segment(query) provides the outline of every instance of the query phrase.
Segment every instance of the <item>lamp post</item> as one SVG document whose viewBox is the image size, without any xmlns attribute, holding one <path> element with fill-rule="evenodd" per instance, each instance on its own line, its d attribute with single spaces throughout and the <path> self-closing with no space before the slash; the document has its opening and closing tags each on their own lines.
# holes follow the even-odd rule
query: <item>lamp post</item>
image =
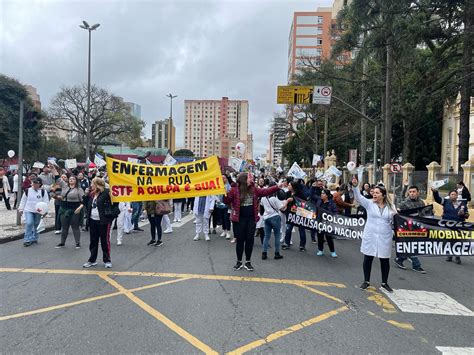
<svg viewBox="0 0 474 355">
<path fill-rule="evenodd" d="M 177 95 L 172 95 L 170 92 L 169 94 L 165 96 L 170 98 L 170 116 L 169 120 L 168 137 L 168 151 L 171 155 L 172 139 L 172 132 L 173 124 L 172 113 L 173 103 L 173 99 L 177 97 Z"/>
<path fill-rule="evenodd" d="M 88 51 L 88 74 L 87 97 L 87 102 L 86 125 L 86 163 L 90 156 L 90 139 L 91 141 L 90 132 L 90 85 L 91 79 L 90 81 L 91 73 L 91 32 L 97 29 L 101 24 L 96 24 L 91 26 L 85 21 L 83 21 L 83 25 L 79 25 L 80 28 L 87 30 L 89 34 Z"/>
</svg>

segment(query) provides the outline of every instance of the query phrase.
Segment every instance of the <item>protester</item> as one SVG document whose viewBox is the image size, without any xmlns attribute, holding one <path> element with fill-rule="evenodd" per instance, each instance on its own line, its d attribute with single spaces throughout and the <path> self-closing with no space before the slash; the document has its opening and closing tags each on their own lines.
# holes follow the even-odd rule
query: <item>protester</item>
<svg viewBox="0 0 474 355">
<path fill-rule="evenodd" d="M 231 219 L 234 229 L 234 235 L 237 239 L 236 248 L 237 262 L 233 270 L 240 270 L 243 266 L 249 271 L 254 271 L 254 267 L 251 264 L 251 257 L 253 248 L 256 223 L 258 220 L 258 198 L 270 195 L 278 191 L 279 187 L 275 186 L 269 188 L 263 189 L 255 187 L 251 174 L 245 173 L 240 173 L 237 178 L 237 185 L 233 186 L 224 198 L 224 203 L 231 205 L 232 209 Z M 244 248 L 245 250 L 246 260 L 245 264 L 242 263 Z"/>
<path fill-rule="evenodd" d="M 443 210 L 442 219 L 455 221 L 462 222 L 466 220 L 469 216 L 469 212 L 467 206 L 467 200 L 458 200 L 458 194 L 457 190 L 450 191 L 447 198 L 442 199 L 437 189 L 432 188 L 433 196 L 435 201 L 443 206 Z M 456 264 L 461 264 L 461 260 L 460 256 L 456 256 L 455 259 Z M 452 256 L 448 256 L 445 261 L 452 262 Z"/>
<path fill-rule="evenodd" d="M 157 211 L 157 204 L 168 203 L 165 201 L 146 201 L 144 204 L 144 208 L 146 212 L 150 225 L 151 239 L 147 244 L 147 246 L 155 246 L 157 247 L 163 245 L 162 238 L 162 226 L 161 226 L 163 215 L 163 211 Z"/>
<path fill-rule="evenodd" d="M 276 193 L 270 196 L 262 197 L 260 202 L 264 209 L 263 217 L 265 234 L 263 245 L 262 260 L 266 260 L 272 231 L 273 229 L 275 240 L 275 250 L 274 259 L 280 259 L 284 257 L 280 253 L 280 243 L 281 223 L 280 212 L 285 210 L 288 202 L 286 201 L 283 202 L 276 197 Z M 276 183 L 270 183 L 268 187 L 276 186 Z"/>
<path fill-rule="evenodd" d="M 37 203 L 42 202 L 49 204 L 49 198 L 47 192 L 42 187 L 42 182 L 38 177 L 32 181 L 32 187 L 25 191 L 21 199 L 18 209 L 20 214 L 24 214 L 25 220 L 24 246 L 28 247 L 38 242 L 38 234 L 37 229 L 41 219 L 41 216 L 45 211 L 38 210 Z"/>
<path fill-rule="evenodd" d="M 32 182 L 37 176 L 38 175 L 32 172 L 30 174 L 26 176 L 26 177 L 22 183 L 21 186 L 23 193 L 27 190 L 32 186 Z"/>
<path fill-rule="evenodd" d="M 345 209 L 351 209 L 355 205 L 349 201 L 345 200 L 349 197 L 347 197 L 348 189 L 346 184 L 342 184 L 336 191 L 333 195 L 333 201 L 337 207 L 338 213 L 343 214 L 351 214 Z"/>
<path fill-rule="evenodd" d="M 0 169 L 0 196 L 3 198 L 6 208 L 11 211 L 11 207 L 9 202 L 11 189 L 8 179 L 8 178 L 5 173 L 5 171 L 1 166 Z"/>
<path fill-rule="evenodd" d="M 116 220 L 117 226 L 117 245 L 119 246 L 123 244 L 123 233 L 129 234 L 133 227 L 131 220 L 131 215 L 132 211 L 133 211 L 131 207 L 130 202 L 120 202 L 119 207 L 120 213 Z"/>
<path fill-rule="evenodd" d="M 86 196 L 87 194 L 88 196 L 90 186 L 90 182 L 88 178 L 85 176 L 83 172 L 79 172 L 77 175 L 80 186 L 83 190 Z M 84 205 L 83 212 L 81 215 L 83 216 L 80 221 L 80 225 L 82 229 L 82 231 L 88 231 L 87 207 L 88 206 Z"/>
<path fill-rule="evenodd" d="M 91 188 L 92 189 L 87 210 L 88 212 L 90 235 L 90 244 L 89 249 L 91 254 L 88 260 L 83 266 L 85 268 L 89 268 L 97 265 L 98 247 L 100 241 L 102 249 L 105 268 L 112 268 L 110 249 L 110 230 L 111 222 L 117 217 L 113 213 L 113 209 L 114 205 L 118 210 L 118 203 L 112 205 L 108 189 L 105 189 L 105 181 L 101 178 L 96 178 L 92 179 Z M 112 212 L 112 214 L 106 214 L 106 212 Z"/>
<path fill-rule="evenodd" d="M 19 204 L 19 193 L 18 195 L 19 189 L 19 176 L 17 170 L 14 170 L 13 173 L 13 187 L 12 191 L 14 196 L 15 201 L 14 204 L 13 209 L 16 209 Z"/>
<path fill-rule="evenodd" d="M 49 193 L 51 189 L 51 188 L 55 181 L 55 177 L 53 173 L 54 172 L 51 172 L 52 165 L 48 165 L 43 168 L 43 170 L 38 177 L 42 180 L 43 186 L 44 189 Z"/>
<path fill-rule="evenodd" d="M 169 214 L 164 214 L 162 220 L 162 224 L 163 234 L 169 234 L 173 232 L 172 225 L 169 216 Z M 169 208 L 170 212 L 172 209 L 172 201 L 170 200 L 164 200 L 164 202 L 169 204 L 170 207 Z"/>
<path fill-rule="evenodd" d="M 372 199 L 371 189 L 371 185 L 368 183 L 364 183 L 361 192 L 362 196 L 368 199 Z"/>
<path fill-rule="evenodd" d="M 231 237 L 230 229 L 231 225 L 230 218 L 230 213 L 229 209 L 227 205 L 223 203 L 223 195 L 219 195 L 215 204 L 215 208 L 218 212 L 220 216 L 220 219 L 222 223 L 222 232 L 220 236 L 225 237 L 228 241 Z M 231 186 L 228 179 L 226 175 L 223 175 L 222 177 L 226 192 L 230 190 Z"/>
<path fill-rule="evenodd" d="M 178 199 L 173 199 L 174 209 L 174 222 L 181 222 L 182 214 L 181 215 L 183 205 L 186 201 L 186 199 L 184 198 L 180 198 Z"/>
<path fill-rule="evenodd" d="M 457 185 L 458 199 L 459 197 L 467 202 L 467 203 L 471 201 L 471 195 L 469 191 L 462 180 L 457 183 Z"/>
<path fill-rule="evenodd" d="M 326 239 L 329 249 L 331 253 L 331 257 L 336 258 L 338 257 L 335 251 L 334 243 L 332 235 L 324 232 L 319 232 L 317 237 L 318 239 L 318 250 L 316 253 L 317 256 L 323 256 L 324 254 L 323 250 L 324 246 L 324 238 Z M 332 195 L 328 189 L 324 189 L 321 193 L 321 203 L 319 207 L 318 211 L 323 211 L 321 210 L 327 211 L 333 213 L 338 213 L 338 210 L 333 200 Z"/>
<path fill-rule="evenodd" d="M 142 202 L 132 202 L 131 205 L 133 211 L 132 214 L 132 222 L 134 226 L 134 231 L 142 231 L 144 230 L 140 228 L 138 224 L 139 222 L 143 204 Z"/>
<path fill-rule="evenodd" d="M 408 189 L 408 198 L 407 196 L 400 205 L 398 209 L 402 215 L 404 211 L 425 207 L 425 203 L 419 196 L 419 188 L 415 185 L 411 186 L 408 188 L 408 184 L 405 184 L 402 193 L 403 197 Z M 417 256 L 405 257 L 401 256 L 397 253 L 394 261 L 396 266 L 402 269 L 406 269 L 403 263 L 408 258 L 412 263 L 412 270 L 423 274 L 427 272 L 421 267 L 421 263 Z M 421 210 L 416 215 L 424 217 L 428 215 Z"/>
<path fill-rule="evenodd" d="M 304 192 L 304 185 L 297 181 L 291 181 L 288 186 L 291 196 L 289 199 L 289 204 L 286 210 L 287 214 L 291 210 L 292 206 L 296 204 L 295 198 L 306 201 L 307 197 Z M 286 227 L 285 238 L 285 242 L 282 246 L 282 249 L 289 249 L 291 244 L 291 236 L 293 225 L 287 223 Z M 299 235 L 300 237 L 299 250 L 302 252 L 306 250 L 305 245 L 306 247 L 306 231 L 304 227 L 298 226 Z"/>
<path fill-rule="evenodd" d="M 378 257 L 380 260 L 382 276 L 382 282 L 381 287 L 388 292 L 393 292 L 392 288 L 388 285 L 388 279 L 390 267 L 389 259 L 392 247 L 392 222 L 394 214 L 396 214 L 396 210 L 387 193 L 386 189 L 381 186 L 375 186 L 372 200 L 367 199 L 361 195 L 358 185 L 358 181 L 355 177 L 352 181 L 354 196 L 357 202 L 367 210 L 367 220 L 363 234 L 361 246 L 361 251 L 364 255 L 363 269 L 364 273 L 364 281 L 360 287 L 362 289 L 367 289 L 370 285 L 370 276 L 374 257 Z"/>
<path fill-rule="evenodd" d="M 209 230 L 209 219 L 213 212 L 216 200 L 216 196 L 211 195 L 209 196 L 204 196 L 198 197 L 194 205 L 194 214 L 196 218 L 196 233 L 193 239 L 194 241 L 198 241 L 200 238 L 200 233 L 202 232 L 206 241 L 210 241 Z"/>
</svg>

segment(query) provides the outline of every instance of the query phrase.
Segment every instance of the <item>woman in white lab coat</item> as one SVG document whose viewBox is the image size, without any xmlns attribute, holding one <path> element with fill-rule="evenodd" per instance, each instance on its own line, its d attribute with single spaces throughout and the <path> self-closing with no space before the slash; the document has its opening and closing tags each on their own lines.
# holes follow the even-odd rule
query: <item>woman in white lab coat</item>
<svg viewBox="0 0 474 355">
<path fill-rule="evenodd" d="M 355 198 L 358 203 L 367 210 L 367 220 L 362 238 L 361 251 L 364 255 L 363 269 L 364 271 L 364 281 L 360 288 L 365 290 L 370 284 L 370 277 L 372 265 L 374 257 L 378 257 L 380 260 L 382 275 L 382 282 L 381 287 L 389 292 L 394 292 L 388 284 L 388 278 L 390 266 L 389 262 L 392 248 L 392 225 L 393 217 L 397 212 L 384 187 L 380 186 L 375 186 L 372 200 L 362 196 L 358 187 L 359 183 L 355 177 L 352 181 L 353 186 L 358 188 L 353 189 Z"/>
</svg>

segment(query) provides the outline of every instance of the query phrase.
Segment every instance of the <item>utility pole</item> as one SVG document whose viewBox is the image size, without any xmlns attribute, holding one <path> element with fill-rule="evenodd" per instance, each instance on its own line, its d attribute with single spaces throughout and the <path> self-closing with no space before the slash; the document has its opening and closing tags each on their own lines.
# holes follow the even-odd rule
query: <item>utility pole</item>
<svg viewBox="0 0 474 355">
<path fill-rule="evenodd" d="M 90 158 L 90 151 L 91 137 L 90 116 L 90 99 L 91 93 L 90 89 L 91 77 L 91 32 L 97 29 L 101 24 L 96 24 L 91 26 L 85 21 L 83 21 L 83 25 L 79 25 L 79 27 L 88 31 L 88 73 L 87 96 L 87 101 L 86 124 L 86 163 Z"/>
<path fill-rule="evenodd" d="M 23 192 L 21 187 L 23 180 L 23 134 L 24 106 L 24 102 L 22 99 L 20 102 L 19 126 L 19 136 L 18 159 L 18 186 L 19 186 L 17 195 L 17 199 L 21 202 L 22 192 Z M 21 225 L 21 215 L 18 209 L 17 212 L 16 225 Z M 16 205 L 19 206 L 19 203 Z"/>
<path fill-rule="evenodd" d="M 328 148 L 327 146 L 328 130 L 329 111 L 329 106 L 328 106 L 325 113 L 324 124 L 324 129 L 323 146 L 323 150 L 322 157 L 324 158 Z"/>
<path fill-rule="evenodd" d="M 386 76 L 385 99 L 385 118 L 384 153 L 384 164 L 390 163 L 391 159 L 391 150 L 392 128 L 392 89 L 391 91 L 393 72 L 393 47 L 392 40 L 390 37 L 386 46 L 386 55 L 387 61 Z"/>
<path fill-rule="evenodd" d="M 360 123 L 361 125 L 361 138 L 360 147 L 361 165 L 365 165 L 366 161 L 367 139 L 367 127 L 366 120 L 363 116 Z M 366 90 L 367 64 L 367 60 L 368 59 L 364 58 L 363 63 L 363 79 L 361 91 L 361 113 L 366 116 Z"/>
</svg>

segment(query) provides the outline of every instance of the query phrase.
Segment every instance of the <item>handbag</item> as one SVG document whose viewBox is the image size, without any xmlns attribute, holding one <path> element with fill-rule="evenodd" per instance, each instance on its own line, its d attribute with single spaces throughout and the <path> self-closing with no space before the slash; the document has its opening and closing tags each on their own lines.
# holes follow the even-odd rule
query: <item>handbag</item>
<svg viewBox="0 0 474 355">
<path fill-rule="evenodd" d="M 107 198 L 104 208 L 104 216 L 107 218 L 114 219 L 118 217 L 120 213 L 120 210 L 118 206 L 118 202 L 117 204 L 112 204 L 110 200 L 110 198 Z"/>
<path fill-rule="evenodd" d="M 163 215 L 171 213 L 171 208 L 170 204 L 166 201 L 156 201 L 155 209 L 155 213 L 158 215 Z"/>
</svg>

